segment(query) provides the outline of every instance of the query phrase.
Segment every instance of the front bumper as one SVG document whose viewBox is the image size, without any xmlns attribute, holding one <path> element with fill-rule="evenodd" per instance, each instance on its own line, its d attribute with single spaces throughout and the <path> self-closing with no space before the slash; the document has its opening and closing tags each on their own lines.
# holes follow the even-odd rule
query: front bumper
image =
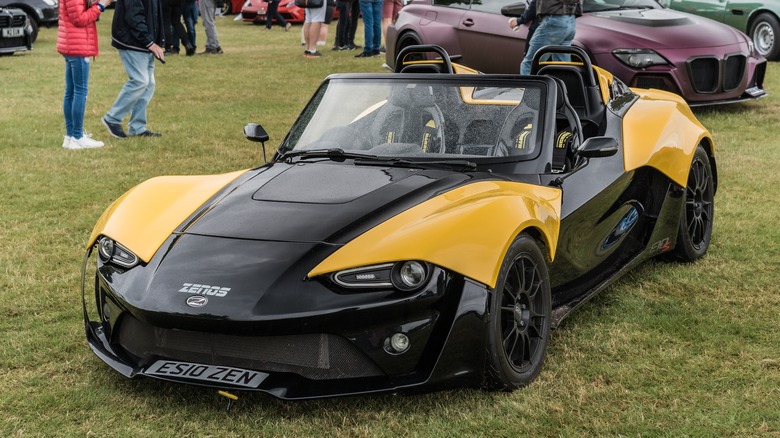
<svg viewBox="0 0 780 438">
<path fill-rule="evenodd" d="M 282 399 L 302 399 L 385 392 L 418 392 L 457 386 L 479 386 L 482 381 L 484 361 L 484 341 L 490 292 L 484 285 L 441 272 L 432 282 L 434 290 L 424 291 L 406 299 L 393 301 L 383 305 L 306 316 L 242 322 L 215 321 L 207 315 L 202 317 L 202 330 L 197 323 L 184 328 L 159 324 L 167 318 L 148 318 L 146 312 L 128 305 L 108 284 L 99 272 L 87 268 L 91 265 L 89 254 L 85 258 L 82 282 L 83 307 L 86 335 L 89 346 L 98 357 L 125 377 L 145 376 L 182 383 L 234 390 L 262 391 Z M 386 340 L 394 333 L 405 333 L 410 339 L 410 349 L 402 354 L 388 352 Z M 95 278 L 95 294 L 87 290 L 91 279 Z"/>
</svg>

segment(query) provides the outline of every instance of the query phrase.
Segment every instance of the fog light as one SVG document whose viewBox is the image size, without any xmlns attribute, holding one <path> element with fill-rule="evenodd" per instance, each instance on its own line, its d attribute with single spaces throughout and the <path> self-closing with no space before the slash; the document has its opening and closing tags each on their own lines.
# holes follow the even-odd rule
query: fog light
<svg viewBox="0 0 780 438">
<path fill-rule="evenodd" d="M 106 301 L 103 306 L 103 317 L 104 321 L 109 322 L 110 320 L 111 313 L 111 309 L 108 303 Z"/>
<path fill-rule="evenodd" d="M 395 333 L 385 341 L 386 347 L 390 353 L 402 353 L 408 350 L 410 343 L 408 336 L 402 333 Z"/>
</svg>

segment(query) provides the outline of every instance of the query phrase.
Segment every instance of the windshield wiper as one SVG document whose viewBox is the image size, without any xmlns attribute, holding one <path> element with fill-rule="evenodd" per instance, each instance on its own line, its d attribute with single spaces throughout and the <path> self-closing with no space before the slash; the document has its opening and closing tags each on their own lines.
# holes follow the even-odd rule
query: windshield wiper
<svg viewBox="0 0 780 438">
<path fill-rule="evenodd" d="M 315 158 L 325 158 L 336 161 L 342 161 L 348 158 L 358 159 L 356 158 L 373 159 L 378 158 L 374 155 L 346 152 L 342 149 L 338 148 L 331 148 L 329 149 L 294 150 L 283 153 L 279 158 L 279 161 L 290 163 L 292 158 L 299 157 L 302 159 Z"/>
<path fill-rule="evenodd" d="M 410 168 L 429 169 L 443 169 L 459 171 L 473 171 L 477 170 L 477 164 L 473 162 L 459 159 L 455 160 L 421 161 L 414 161 L 405 159 L 397 158 L 361 157 L 354 160 L 355 165 L 365 165 L 384 166 Z"/>
</svg>

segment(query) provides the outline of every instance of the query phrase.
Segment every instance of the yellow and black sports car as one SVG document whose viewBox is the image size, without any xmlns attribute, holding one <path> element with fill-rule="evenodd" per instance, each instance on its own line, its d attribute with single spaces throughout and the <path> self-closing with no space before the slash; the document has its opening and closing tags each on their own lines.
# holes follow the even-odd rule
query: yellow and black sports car
<svg viewBox="0 0 780 438">
<path fill-rule="evenodd" d="M 570 55 L 572 62 L 535 62 L 536 75 L 454 74 L 447 54 L 436 61 L 402 61 L 400 73 L 332 75 L 325 79 L 282 142 L 271 162 L 253 169 L 212 176 L 170 176 L 151 179 L 128 191 L 102 214 L 87 243 L 82 287 L 87 340 L 92 350 L 119 373 L 222 388 L 263 391 L 285 400 L 379 392 L 410 392 L 462 385 L 509 391 L 532 382 L 542 367 L 551 330 L 567 315 L 641 261 L 661 255 L 691 262 L 706 254 L 711 238 L 716 171 L 712 138 L 679 96 L 656 90 L 629 89 L 574 48 L 546 48 Z M 249 124 L 244 132 L 251 140 L 268 141 L 262 126 Z"/>
</svg>

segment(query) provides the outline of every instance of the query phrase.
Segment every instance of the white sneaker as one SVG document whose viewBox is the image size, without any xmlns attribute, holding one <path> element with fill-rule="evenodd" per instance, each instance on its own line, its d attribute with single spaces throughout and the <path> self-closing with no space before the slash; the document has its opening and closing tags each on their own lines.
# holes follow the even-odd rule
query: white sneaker
<svg viewBox="0 0 780 438">
<path fill-rule="evenodd" d="M 70 143 L 72 138 L 73 137 L 65 135 L 67 136 L 64 136 L 64 140 L 62 146 L 63 148 L 70 149 Z"/>
<path fill-rule="evenodd" d="M 87 133 L 78 139 L 71 137 L 69 145 L 66 147 L 69 149 L 86 149 L 102 147 L 105 146 L 103 142 L 92 139 Z"/>
</svg>

